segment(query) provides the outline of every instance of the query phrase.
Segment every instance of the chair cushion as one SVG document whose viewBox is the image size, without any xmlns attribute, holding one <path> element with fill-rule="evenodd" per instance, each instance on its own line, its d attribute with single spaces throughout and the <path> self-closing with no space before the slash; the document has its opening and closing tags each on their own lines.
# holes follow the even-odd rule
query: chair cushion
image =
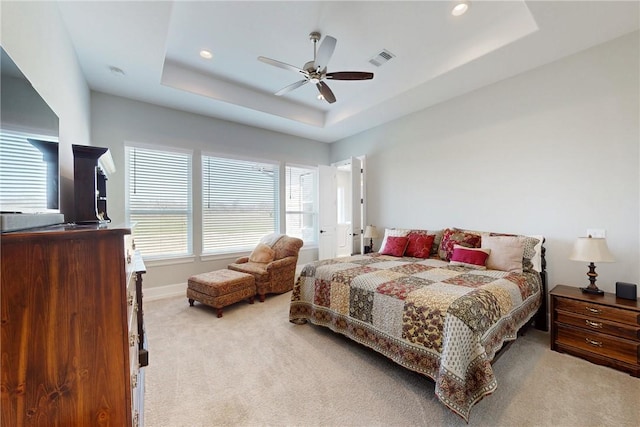
<svg viewBox="0 0 640 427">
<path fill-rule="evenodd" d="M 228 269 L 246 273 L 253 275 L 257 280 L 267 280 L 268 274 L 266 268 L 267 264 L 263 263 L 256 263 L 250 261 L 245 263 L 233 263 L 228 265 Z"/>
<path fill-rule="evenodd" d="M 226 270 L 223 269 L 191 276 L 188 279 L 188 288 L 213 297 L 237 292 L 249 288 L 253 288 L 255 293 L 254 276 L 249 274 L 236 271 Z"/>
</svg>

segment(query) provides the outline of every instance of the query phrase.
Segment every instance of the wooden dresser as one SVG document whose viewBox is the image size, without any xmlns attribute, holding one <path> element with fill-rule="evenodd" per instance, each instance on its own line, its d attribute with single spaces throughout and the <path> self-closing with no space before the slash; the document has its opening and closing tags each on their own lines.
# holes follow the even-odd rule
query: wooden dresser
<svg viewBox="0 0 640 427">
<path fill-rule="evenodd" d="M 615 294 L 606 293 L 602 296 L 583 293 L 578 287 L 558 285 L 550 293 L 551 304 L 550 309 L 552 325 L 551 336 L 551 349 L 557 351 L 571 354 L 598 364 L 609 366 L 629 373 L 636 377 L 640 377 L 640 301 L 617 298 Z"/>
<path fill-rule="evenodd" d="M 23 232 L 4 233 L 1 237 L 1 390 L 1 426 L 138 426 L 143 424 L 144 370 L 148 356 L 144 348 L 144 330 L 141 289 L 144 266 L 134 250 L 129 228 L 64 225 Z"/>
</svg>

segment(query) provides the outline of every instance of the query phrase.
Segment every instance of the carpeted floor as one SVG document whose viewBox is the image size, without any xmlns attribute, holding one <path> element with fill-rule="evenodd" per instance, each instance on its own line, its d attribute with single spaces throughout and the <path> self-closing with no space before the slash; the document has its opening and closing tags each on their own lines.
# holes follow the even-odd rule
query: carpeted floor
<svg viewBox="0 0 640 427">
<path fill-rule="evenodd" d="M 265 302 L 252 305 L 242 302 L 225 309 L 223 318 L 217 319 L 214 309 L 198 304 L 190 308 L 184 296 L 144 303 L 144 309 L 151 364 L 146 369 L 145 422 L 146 427 L 211 426 L 465 426 L 465 422 L 439 402 L 434 395 L 434 384 L 427 379 L 398 366 L 370 350 L 328 330 L 307 324 L 299 326 L 288 322 L 289 293 L 277 296 L 269 296 Z M 526 335 L 517 340 L 494 365 L 498 383 L 498 390 L 473 407 L 469 426 L 640 426 L 640 379 L 566 355 L 550 351 L 548 334 L 531 329 Z"/>
</svg>

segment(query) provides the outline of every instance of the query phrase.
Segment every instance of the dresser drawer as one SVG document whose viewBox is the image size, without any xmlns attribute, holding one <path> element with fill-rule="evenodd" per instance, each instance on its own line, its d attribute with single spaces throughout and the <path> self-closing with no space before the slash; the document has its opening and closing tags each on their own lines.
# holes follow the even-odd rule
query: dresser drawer
<svg viewBox="0 0 640 427">
<path fill-rule="evenodd" d="M 129 234 L 124 236 L 124 249 L 125 261 L 126 269 L 129 276 L 133 271 L 134 264 L 135 242 L 133 235 Z"/>
<path fill-rule="evenodd" d="M 558 324 L 556 340 L 558 343 L 573 347 L 631 364 L 636 365 L 640 362 L 640 342 L 632 341 L 582 329 Z"/>
<path fill-rule="evenodd" d="M 559 323 L 570 325 L 588 330 L 631 340 L 640 341 L 640 326 L 634 326 L 593 317 L 580 315 L 580 314 L 558 311 L 556 319 Z"/>
<path fill-rule="evenodd" d="M 128 280 L 126 290 L 126 297 L 128 326 L 129 330 L 135 330 L 133 323 L 137 314 L 138 307 L 136 286 L 135 283 L 135 275 L 132 271 L 128 276 Z"/>
<path fill-rule="evenodd" d="M 556 298 L 555 303 L 555 309 L 579 314 L 588 316 L 592 318 L 604 319 L 617 322 L 633 325 L 640 325 L 640 314 L 637 312 L 616 307 L 605 306 L 587 301 L 581 301 L 563 298 Z"/>
</svg>

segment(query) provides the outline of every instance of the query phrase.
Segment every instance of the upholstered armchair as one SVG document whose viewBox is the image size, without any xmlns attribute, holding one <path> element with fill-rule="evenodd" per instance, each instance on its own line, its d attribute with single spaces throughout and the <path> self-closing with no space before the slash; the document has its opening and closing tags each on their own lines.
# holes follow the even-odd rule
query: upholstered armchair
<svg viewBox="0 0 640 427">
<path fill-rule="evenodd" d="M 284 235 L 280 236 L 269 235 L 263 238 L 251 255 L 237 259 L 236 262 L 228 265 L 229 269 L 254 275 L 256 287 L 260 302 L 264 302 L 266 293 L 283 293 L 289 291 L 293 288 L 299 251 L 303 244 L 301 239 Z"/>
</svg>

